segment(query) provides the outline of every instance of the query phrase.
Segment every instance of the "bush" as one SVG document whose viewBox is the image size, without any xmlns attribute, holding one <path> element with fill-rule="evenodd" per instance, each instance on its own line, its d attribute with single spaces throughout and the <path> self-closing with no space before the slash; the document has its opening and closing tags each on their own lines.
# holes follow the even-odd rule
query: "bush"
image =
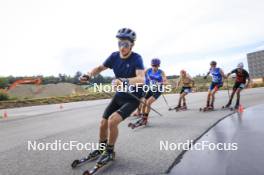
<svg viewBox="0 0 264 175">
<path fill-rule="evenodd" d="M 0 101 L 8 100 L 9 98 L 8 94 L 7 94 L 4 92 L 0 91 Z"/>
</svg>

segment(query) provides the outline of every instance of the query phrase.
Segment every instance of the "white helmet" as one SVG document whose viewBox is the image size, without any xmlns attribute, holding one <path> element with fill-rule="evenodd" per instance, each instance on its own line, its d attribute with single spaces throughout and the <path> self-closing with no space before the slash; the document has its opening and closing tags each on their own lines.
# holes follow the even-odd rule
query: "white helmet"
<svg viewBox="0 0 264 175">
<path fill-rule="evenodd" d="M 237 66 L 237 68 L 243 69 L 244 65 L 241 61 Z"/>
</svg>

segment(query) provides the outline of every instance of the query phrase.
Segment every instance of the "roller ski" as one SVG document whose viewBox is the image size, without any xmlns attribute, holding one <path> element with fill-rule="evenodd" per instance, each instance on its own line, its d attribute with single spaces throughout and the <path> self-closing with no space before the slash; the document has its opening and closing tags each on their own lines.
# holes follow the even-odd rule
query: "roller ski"
<svg viewBox="0 0 264 175">
<path fill-rule="evenodd" d="M 202 112 L 208 112 L 216 110 L 213 108 L 215 107 L 210 106 L 208 106 L 206 107 L 198 109 Z"/>
<path fill-rule="evenodd" d="M 223 110 L 227 109 L 233 111 L 235 109 L 229 105 L 232 105 L 228 103 L 227 105 L 223 106 L 222 107 Z"/>
<path fill-rule="evenodd" d="M 96 159 L 101 155 L 103 151 L 97 150 L 95 150 L 91 152 L 88 156 L 81 159 L 77 159 L 72 162 L 71 167 L 74 168 L 75 168 L 84 164 L 85 163 L 92 161 Z"/>
<path fill-rule="evenodd" d="M 140 113 L 135 113 L 131 116 L 138 118 L 142 116 L 144 114 Z"/>
<path fill-rule="evenodd" d="M 186 111 L 187 110 L 187 106 L 184 106 L 180 107 L 182 106 L 178 106 L 174 108 L 176 111 L 177 112 L 182 111 Z"/>
<path fill-rule="evenodd" d="M 130 123 L 129 122 L 128 127 L 131 127 L 131 129 L 137 128 L 137 127 L 145 125 L 146 127 L 147 122 L 147 118 L 142 117 L 134 123 Z"/>
<path fill-rule="evenodd" d="M 109 165 L 114 161 L 115 157 L 115 152 L 104 151 L 102 155 L 100 157 L 95 166 L 89 170 L 89 169 L 83 172 L 83 175 L 92 175 L 96 174 L 103 168 L 104 168 Z"/>
</svg>

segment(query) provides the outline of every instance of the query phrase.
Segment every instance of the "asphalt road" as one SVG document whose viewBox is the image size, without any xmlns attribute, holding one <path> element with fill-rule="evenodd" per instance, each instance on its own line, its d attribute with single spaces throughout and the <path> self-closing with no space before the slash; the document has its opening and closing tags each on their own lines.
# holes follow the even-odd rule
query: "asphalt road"
<svg viewBox="0 0 264 175">
<path fill-rule="evenodd" d="M 207 147 L 203 150 L 199 150 L 200 148 L 187 151 L 183 156 L 182 160 L 173 168 L 170 174 L 173 175 L 185 175 L 194 174 L 211 175 L 250 175 L 248 174 L 260 175 L 264 174 L 263 162 L 264 158 L 264 146 L 263 148 L 264 140 L 263 141 L 264 130 L 263 126 L 264 120 L 263 116 L 264 108 L 264 104 L 260 104 L 252 107 L 247 108 L 247 110 L 242 113 L 236 113 L 222 120 L 214 127 L 197 141 L 195 145 L 205 143 L 208 145 L 212 145 L 211 148 Z M 212 144 L 216 145 L 219 144 L 226 144 L 217 151 Z M 229 146 L 234 145 L 236 146 Z"/>
<path fill-rule="evenodd" d="M 74 149 L 70 151 L 62 151 L 46 150 L 38 151 L 28 150 L 28 142 L 45 143 L 54 143 L 56 140 L 62 143 L 67 143 L 71 141 L 77 141 L 83 143 L 97 143 L 98 137 L 98 125 L 102 114 L 109 100 L 97 100 L 99 101 L 80 102 L 64 104 L 62 109 L 57 105 L 50 105 L 20 108 L 5 110 L 0 110 L 0 114 L 6 111 L 8 115 L 8 119 L 0 119 L 0 175 L 31 175 L 44 174 L 55 175 L 82 174 L 83 170 L 92 167 L 93 163 L 89 163 L 77 169 L 73 170 L 70 165 L 73 160 L 85 156 L 89 151 L 84 150 L 80 151 Z M 162 174 L 170 171 L 177 157 L 183 150 L 160 150 L 160 142 L 177 143 L 196 139 L 218 121 L 233 112 L 226 110 L 219 110 L 205 113 L 199 112 L 199 108 L 205 105 L 206 97 L 206 93 L 193 93 L 188 95 L 188 106 L 190 110 L 182 112 L 169 111 L 162 97 L 152 106 L 163 114 L 163 118 L 152 112 L 148 126 L 132 130 L 126 126 L 128 123 L 135 120 L 132 116 L 122 123 L 119 128 L 119 137 L 115 147 L 116 155 L 116 159 L 111 166 L 100 173 L 103 174 Z M 258 88 L 256 89 L 248 89 L 242 92 L 242 103 L 245 108 L 264 103 L 264 88 Z M 219 108 L 227 102 L 228 95 L 226 91 L 219 91 L 217 97 L 215 107 Z M 176 95 L 167 95 L 166 98 L 171 106 L 175 106 L 178 99 L 178 94 Z"/>
</svg>

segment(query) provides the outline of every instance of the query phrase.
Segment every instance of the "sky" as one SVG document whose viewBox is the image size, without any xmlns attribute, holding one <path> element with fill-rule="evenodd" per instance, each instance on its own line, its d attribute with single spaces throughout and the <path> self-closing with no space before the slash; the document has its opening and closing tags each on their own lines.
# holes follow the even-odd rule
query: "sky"
<svg viewBox="0 0 264 175">
<path fill-rule="evenodd" d="M 88 0 L 0 0 L 0 76 L 31 76 L 35 75 L 56 76 L 61 73 L 73 76 L 77 71 L 86 72 L 99 65 L 113 52 L 118 50 L 116 35 L 118 29 L 125 27 L 133 29 L 138 34 L 133 51 L 139 53 L 143 58 L 145 67 L 149 67 L 151 58 L 157 57 L 161 59 L 161 67 L 167 75 L 177 75 L 183 69 L 187 70 L 192 76 L 208 72 L 210 60 L 216 60 L 225 73 L 236 67 L 237 63 L 244 62 L 246 70 L 247 66 L 246 53 L 264 49 L 264 0 L 147 0 L 135 0 L 131 1 L 117 0 L 98 0 L 94 1 Z M 102 74 L 109 76 L 114 75 L 110 69 Z"/>
</svg>

